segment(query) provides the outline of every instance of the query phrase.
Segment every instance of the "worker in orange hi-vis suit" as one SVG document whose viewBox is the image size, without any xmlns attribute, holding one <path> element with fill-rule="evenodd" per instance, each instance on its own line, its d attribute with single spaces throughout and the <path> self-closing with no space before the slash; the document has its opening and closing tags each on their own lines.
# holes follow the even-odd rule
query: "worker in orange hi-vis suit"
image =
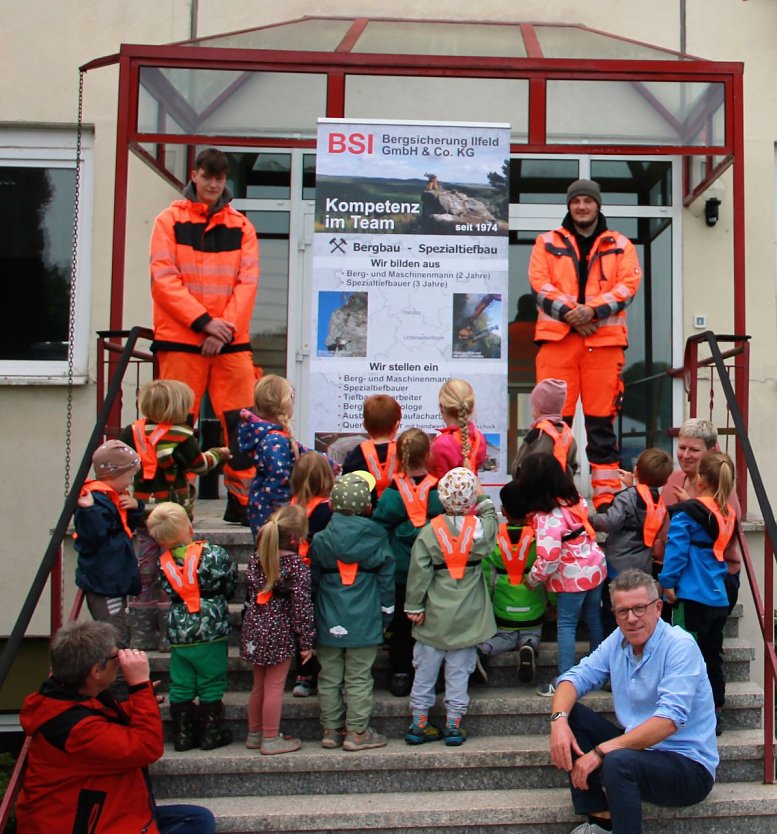
<svg viewBox="0 0 777 834">
<path fill-rule="evenodd" d="M 161 379 L 177 379 L 189 385 L 196 394 L 193 409 L 196 418 L 203 393 L 207 390 L 214 409 L 221 421 L 225 439 L 237 429 L 239 409 L 252 406 L 255 377 L 250 343 L 249 328 L 258 285 L 259 259 L 256 230 L 245 216 L 230 206 L 232 195 L 225 183 L 229 170 L 226 154 L 212 147 L 199 153 L 184 193 L 155 219 L 150 246 L 151 291 L 154 304 L 154 349 L 157 353 Z M 228 498 L 224 520 L 246 524 L 248 489 L 254 473 L 251 463 L 237 455 L 223 469 Z"/>
<path fill-rule="evenodd" d="M 628 340 L 625 311 L 638 290 L 642 275 L 635 246 L 622 234 L 609 230 L 601 208 L 602 199 L 598 183 L 582 179 L 569 185 L 566 198 L 568 211 L 560 228 L 540 235 L 536 240 L 529 266 L 529 279 L 538 310 L 535 339 L 540 346 L 536 361 L 537 381 L 552 377 L 567 381 L 567 395 L 562 414 L 571 426 L 578 398 L 582 399 L 587 439 L 586 451 L 591 467 L 594 506 L 598 509 L 606 507 L 621 487 L 619 476 L 620 452 L 614 430 L 614 419 L 620 408 L 623 390 L 621 374 Z"/>
</svg>

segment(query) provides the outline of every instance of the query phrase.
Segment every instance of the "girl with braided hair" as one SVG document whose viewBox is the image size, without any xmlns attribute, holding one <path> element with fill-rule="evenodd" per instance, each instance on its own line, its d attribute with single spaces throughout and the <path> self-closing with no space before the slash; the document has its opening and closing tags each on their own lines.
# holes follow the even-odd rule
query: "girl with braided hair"
<svg viewBox="0 0 777 834">
<path fill-rule="evenodd" d="M 248 521 L 254 536 L 277 508 L 289 503 L 291 496 L 290 480 L 293 467 L 301 455 L 308 451 L 293 438 L 291 427 L 294 405 L 294 391 L 288 381 L 278 375 L 267 375 L 257 382 L 254 391 L 255 412 L 245 409 L 240 412 L 241 421 L 238 432 L 239 451 L 251 454 L 256 468 L 256 474 L 250 486 L 248 504 Z"/>
<path fill-rule="evenodd" d="M 432 475 L 439 478 L 455 467 L 464 467 L 475 473 L 480 469 L 485 459 L 487 450 L 485 438 L 472 420 L 475 406 L 475 398 L 472 386 L 463 379 L 450 379 L 439 390 L 439 407 L 445 425 L 432 443 L 429 470 Z"/>
<path fill-rule="evenodd" d="M 410 621 L 403 612 L 411 549 L 418 534 L 428 521 L 444 511 L 437 494 L 437 478 L 429 474 L 427 469 L 430 452 L 430 442 L 426 433 L 416 427 L 402 432 L 397 440 L 397 453 L 400 471 L 382 494 L 373 513 L 373 520 L 385 528 L 389 536 L 389 544 L 395 560 L 395 615 L 389 627 L 390 636 L 388 641 L 391 675 L 389 690 L 396 698 L 409 695 L 412 685 L 413 668 L 412 663 L 413 644 Z"/>
</svg>

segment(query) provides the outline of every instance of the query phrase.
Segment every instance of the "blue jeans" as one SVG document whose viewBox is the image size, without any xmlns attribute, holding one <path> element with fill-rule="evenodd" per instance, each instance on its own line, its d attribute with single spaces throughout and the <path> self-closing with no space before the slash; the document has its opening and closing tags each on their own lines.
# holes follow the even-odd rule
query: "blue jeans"
<svg viewBox="0 0 777 834">
<path fill-rule="evenodd" d="M 557 602 L 557 630 L 559 674 L 563 674 L 575 665 L 575 642 L 578 619 L 581 609 L 589 631 L 591 652 L 602 642 L 601 602 L 602 584 L 588 591 L 558 593 Z"/>
<path fill-rule="evenodd" d="M 157 826 L 161 834 L 215 834 L 215 820 L 211 811 L 202 806 L 183 804 L 157 806 Z"/>
<path fill-rule="evenodd" d="M 657 750 L 638 750 L 620 749 L 606 755 L 601 767 L 588 777 L 588 791 L 571 787 L 573 804 L 577 814 L 593 814 L 608 810 L 612 813 L 613 834 L 642 834 L 642 802 L 647 801 L 663 807 L 685 807 L 702 801 L 710 792 L 714 783 L 713 777 L 703 765 L 679 753 Z M 622 730 L 583 704 L 576 703 L 568 718 L 570 728 L 583 752 L 588 752 L 595 746 L 622 734 Z"/>
</svg>

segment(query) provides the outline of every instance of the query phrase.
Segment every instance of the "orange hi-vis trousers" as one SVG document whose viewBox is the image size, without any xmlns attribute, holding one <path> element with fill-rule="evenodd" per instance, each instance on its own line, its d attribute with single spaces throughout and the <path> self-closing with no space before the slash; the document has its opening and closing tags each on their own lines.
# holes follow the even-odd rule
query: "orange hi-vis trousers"
<svg viewBox="0 0 777 834">
<path fill-rule="evenodd" d="M 161 379 L 176 379 L 189 385 L 195 394 L 193 410 L 196 419 L 199 414 L 200 402 L 206 389 L 214 410 L 221 422 L 225 445 L 229 445 L 229 434 L 225 414 L 252 406 L 255 377 L 251 351 L 245 351 L 205 357 L 200 354 L 172 351 L 161 351 L 157 354 Z M 227 462 L 224 466 L 224 482 L 227 489 L 243 507 L 247 505 L 250 484 L 255 474 L 254 468 L 234 469 Z"/>
<path fill-rule="evenodd" d="M 573 331 L 559 341 L 542 343 L 536 360 L 537 382 L 547 378 L 560 378 L 567 382 L 567 395 L 562 414 L 571 425 L 578 399 L 582 400 L 587 439 L 586 452 L 591 468 L 594 507 L 598 508 L 610 502 L 614 493 L 620 490 L 621 484 L 617 471 L 620 465 L 620 451 L 614 429 L 614 419 L 620 410 L 623 391 L 622 371 L 624 366 L 624 349 L 619 346 L 586 347 L 584 336 Z"/>
</svg>

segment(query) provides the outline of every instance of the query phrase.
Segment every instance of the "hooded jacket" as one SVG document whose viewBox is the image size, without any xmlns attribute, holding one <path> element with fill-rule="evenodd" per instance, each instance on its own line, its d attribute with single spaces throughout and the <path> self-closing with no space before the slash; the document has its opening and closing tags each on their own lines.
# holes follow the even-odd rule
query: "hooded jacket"
<svg viewBox="0 0 777 834">
<path fill-rule="evenodd" d="M 627 569 L 635 568 L 650 574 L 652 563 L 652 548 L 645 545 L 644 536 L 647 508 L 636 487 L 632 486 L 619 492 L 605 512 L 592 514 L 590 520 L 594 529 L 608 533 L 604 547 L 609 579 L 614 579 L 618 574 Z M 658 488 L 652 487 L 651 492 L 654 500 L 658 500 L 660 493 Z"/>
<path fill-rule="evenodd" d="M 129 701 L 120 706 L 107 690 L 96 697 L 83 696 L 49 678 L 38 691 L 25 699 L 20 716 L 21 725 L 32 740 L 23 784 L 16 810 L 19 833 L 28 834 L 159 834 L 155 819 L 155 806 L 146 767 L 161 757 L 164 751 L 161 718 L 151 683 L 130 687 Z"/>
<path fill-rule="evenodd" d="M 718 561 L 713 554 L 713 545 L 718 535 L 718 523 L 713 514 L 697 500 L 693 499 L 670 506 L 668 510 L 671 517 L 664 556 L 663 568 L 657 579 L 663 588 L 674 590 L 678 599 L 695 601 L 709 606 L 721 608 L 728 607 L 728 599 L 725 582 L 728 571 L 726 561 Z"/>
<path fill-rule="evenodd" d="M 389 547 L 386 531 L 367 517 L 346 515 L 335 511 L 327 527 L 313 537 L 310 552 L 315 621 L 318 645 L 348 648 L 357 648 L 383 644 L 383 625 L 388 625 L 394 613 L 394 558 Z M 356 577 L 352 585 L 344 585 L 337 565 L 338 561 L 358 565 Z"/>
<path fill-rule="evenodd" d="M 223 318 L 237 325 L 233 340 L 220 351 L 226 353 L 250 350 L 249 327 L 258 284 L 259 260 L 256 230 L 247 218 L 229 205 L 232 195 L 227 187 L 210 214 L 206 204 L 197 201 L 193 183 L 189 182 L 184 191 L 184 199 L 175 201 L 156 218 L 151 237 L 150 254 L 151 292 L 154 303 L 154 349 L 199 353 L 205 336 L 202 329 L 212 318 Z"/>
</svg>

